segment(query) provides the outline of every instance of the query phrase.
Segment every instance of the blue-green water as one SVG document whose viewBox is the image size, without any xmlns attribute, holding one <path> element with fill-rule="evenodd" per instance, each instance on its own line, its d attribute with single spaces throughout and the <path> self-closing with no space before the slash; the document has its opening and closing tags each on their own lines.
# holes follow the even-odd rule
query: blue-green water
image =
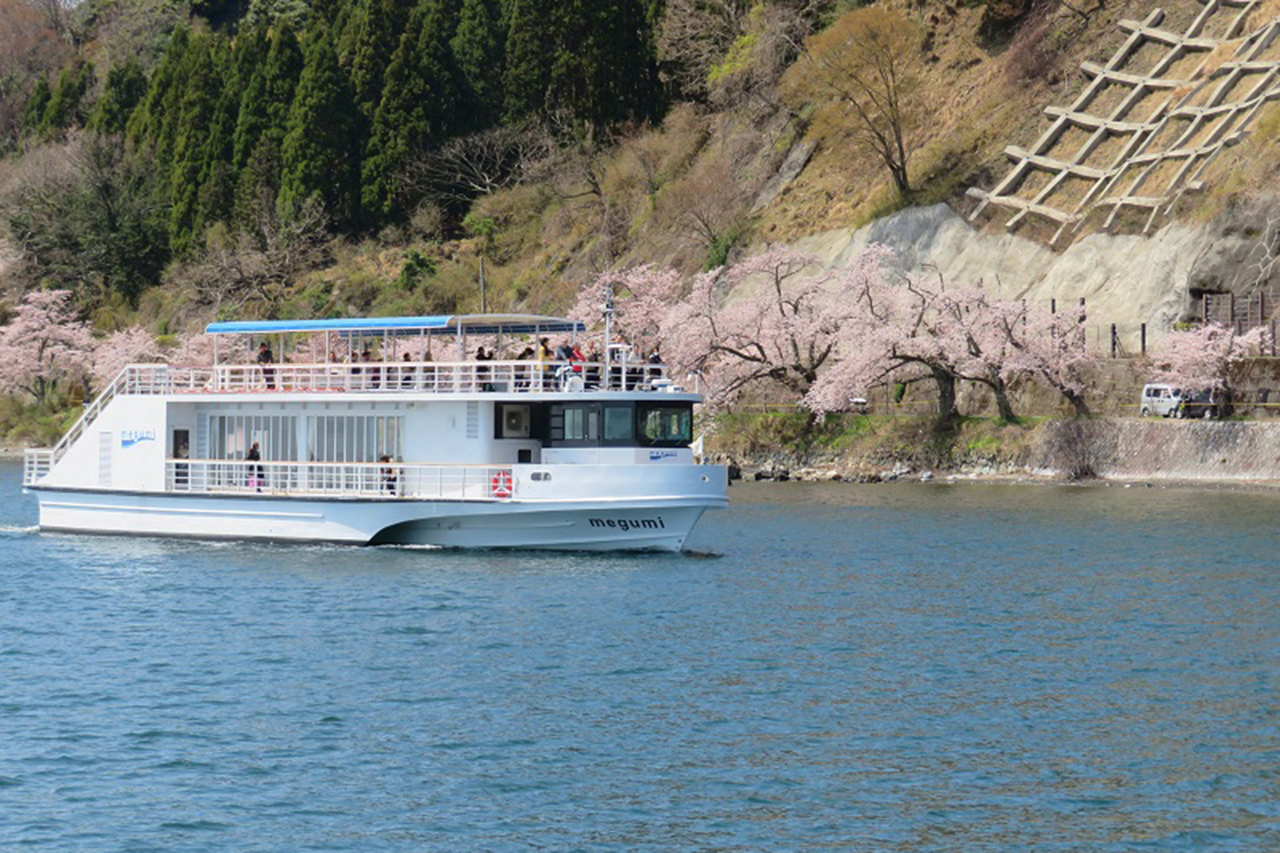
<svg viewBox="0 0 1280 853">
<path fill-rule="evenodd" d="M 1271 851 L 1280 849 L 1280 575 L 1276 533 L 1280 495 L 1143 489 L 967 486 L 735 486 L 730 510 L 707 515 L 689 545 L 719 556 L 601 556 L 211 544 L 33 534 L 34 500 L 20 495 L 15 465 L 0 467 L 0 850 L 93 851 L 849 850 L 854 851 Z"/>
</svg>

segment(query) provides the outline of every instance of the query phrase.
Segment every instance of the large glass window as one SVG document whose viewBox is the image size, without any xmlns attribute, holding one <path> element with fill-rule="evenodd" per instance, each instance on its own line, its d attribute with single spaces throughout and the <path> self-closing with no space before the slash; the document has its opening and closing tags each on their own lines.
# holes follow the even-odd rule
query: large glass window
<svg viewBox="0 0 1280 853">
<path fill-rule="evenodd" d="M 677 404 L 653 405 L 646 403 L 638 403 L 636 421 L 639 434 L 639 444 L 650 446 L 688 446 L 692 441 L 692 404 Z"/>
<path fill-rule="evenodd" d="M 611 403 L 551 404 L 548 411 L 546 440 L 549 446 L 646 446 L 677 447 L 690 445 L 692 438 L 692 403 L 667 403 L 659 404 L 620 402 Z"/>
<path fill-rule="evenodd" d="M 604 433 L 603 437 L 606 443 L 631 443 L 634 439 L 634 422 L 633 409 L 631 405 L 606 405 L 604 409 Z"/>
</svg>

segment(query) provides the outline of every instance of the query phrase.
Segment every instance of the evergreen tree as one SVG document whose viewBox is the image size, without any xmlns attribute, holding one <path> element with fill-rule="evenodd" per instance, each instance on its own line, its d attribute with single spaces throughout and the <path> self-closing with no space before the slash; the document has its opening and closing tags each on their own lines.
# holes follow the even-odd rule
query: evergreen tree
<svg viewBox="0 0 1280 853">
<path fill-rule="evenodd" d="M 243 75 L 252 73 L 251 60 L 244 56 L 253 52 L 256 46 L 252 35 L 238 39 L 234 45 L 228 38 L 220 37 L 214 41 L 213 61 L 222 83 L 207 134 L 200 153 L 200 165 L 198 181 L 197 212 L 191 233 L 198 237 L 213 222 L 224 221 L 229 218 L 233 201 L 234 175 L 231 166 L 234 138 L 243 86 Z"/>
<path fill-rule="evenodd" d="M 562 110 L 591 129 L 601 131 L 626 120 L 647 120 L 657 114 L 657 78 L 653 36 L 646 3 L 641 0 L 512 0 L 507 52 L 505 105 L 507 120 L 515 120 L 543 110 Z"/>
<path fill-rule="evenodd" d="M 361 0 L 354 9 L 348 30 L 350 45 L 349 66 L 355 101 L 367 123 L 371 124 L 382 97 L 382 88 L 389 60 L 394 53 L 407 26 L 410 4 L 404 0 Z"/>
<path fill-rule="evenodd" d="M 24 107 L 22 127 L 24 131 L 33 132 L 38 130 L 51 97 L 51 90 L 47 78 L 39 77 Z"/>
<path fill-rule="evenodd" d="M 157 146 L 165 120 L 164 109 L 172 91 L 181 89 L 179 73 L 190 41 L 190 30 L 185 27 L 178 27 L 171 36 L 163 57 L 153 72 L 147 91 L 140 105 L 131 115 L 126 128 L 129 137 L 134 141 Z"/>
<path fill-rule="evenodd" d="M 242 212 L 255 206 L 264 191 L 273 196 L 279 185 L 279 156 L 297 83 L 303 64 L 303 56 L 296 36 L 288 26 L 281 26 L 274 31 L 265 62 L 258 66 L 243 94 L 233 139 L 233 166 L 237 184 L 235 207 Z"/>
<path fill-rule="evenodd" d="M 200 176 L 204 161 L 203 157 L 207 136 L 223 82 L 215 61 L 213 39 L 208 34 L 198 34 L 192 38 L 188 54 L 189 62 L 184 69 L 185 84 L 179 101 L 177 126 L 178 132 L 174 141 L 169 175 L 171 204 L 169 226 L 170 247 L 175 255 L 181 255 L 191 247 L 197 235 L 195 231 L 199 216 Z"/>
<path fill-rule="evenodd" d="M 591 46 L 583 73 L 583 90 L 587 100 L 576 109 L 578 116 L 603 129 L 628 120 L 650 120 L 658 114 L 659 82 L 657 76 L 656 53 L 648 9 L 644 0 L 577 0 L 585 24 L 582 39 Z"/>
<path fill-rule="evenodd" d="M 388 68 L 381 102 L 375 116 L 363 171 L 362 202 L 374 221 L 402 216 L 406 202 L 402 171 L 409 158 L 416 152 L 451 135 L 457 128 L 457 108 L 459 101 L 459 85 L 449 41 L 457 26 L 457 0 L 424 0 L 411 14 L 409 24 Z"/>
<path fill-rule="evenodd" d="M 54 85 L 39 125 L 39 132 L 48 139 L 74 125 L 82 125 L 86 118 L 84 107 L 84 98 L 92 84 L 94 79 L 93 68 L 90 63 L 79 61 L 60 72 Z"/>
<path fill-rule="evenodd" d="M 88 123 L 89 128 L 105 133 L 123 133 L 132 113 L 141 102 L 147 90 L 146 76 L 141 64 L 137 59 L 131 57 L 125 61 L 111 68 L 102 94 Z"/>
<path fill-rule="evenodd" d="M 462 0 L 458 29 L 451 43 L 463 89 L 463 111 L 470 129 L 477 130 L 490 126 L 502 114 L 503 106 L 502 74 L 505 63 L 505 41 L 501 18 L 501 10 L 496 0 Z"/>
<path fill-rule="evenodd" d="M 281 152 L 282 174 L 278 205 L 282 218 L 289 218 L 310 200 L 318 199 L 339 227 L 353 223 L 358 206 L 359 171 L 357 130 L 359 119 L 349 80 L 339 65 L 334 39 L 325 29 L 321 28 L 308 39 L 306 62 L 295 95 Z"/>
<path fill-rule="evenodd" d="M 555 59 L 560 0 L 509 0 L 509 18 L 504 81 L 504 111 L 507 121 L 518 121 L 545 108 Z"/>
</svg>

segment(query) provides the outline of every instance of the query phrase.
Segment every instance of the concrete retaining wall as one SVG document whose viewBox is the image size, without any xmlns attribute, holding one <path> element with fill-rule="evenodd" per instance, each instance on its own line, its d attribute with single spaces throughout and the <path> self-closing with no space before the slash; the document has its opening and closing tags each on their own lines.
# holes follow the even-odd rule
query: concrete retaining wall
<svg viewBox="0 0 1280 853">
<path fill-rule="evenodd" d="M 1038 450 L 1037 466 L 1065 472 L 1092 473 L 1105 478 L 1128 479 L 1259 482 L 1280 481 L 1280 423 L 1177 421 L 1145 419 L 1087 420 L 1064 420 L 1047 423 Z"/>
</svg>

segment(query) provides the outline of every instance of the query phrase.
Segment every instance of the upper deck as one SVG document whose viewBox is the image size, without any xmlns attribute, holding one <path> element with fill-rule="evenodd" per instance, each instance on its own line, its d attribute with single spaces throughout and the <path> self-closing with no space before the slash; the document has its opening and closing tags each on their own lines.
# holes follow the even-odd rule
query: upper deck
<svg viewBox="0 0 1280 853">
<path fill-rule="evenodd" d="M 137 364 L 126 367 L 115 383 L 114 394 L 327 394 L 483 394 L 506 395 L 566 391 L 651 391 L 671 389 L 667 365 L 653 364 L 511 360 L 447 362 L 423 361 L 336 363 L 221 364 L 210 366 L 182 366 L 162 364 Z"/>
</svg>

